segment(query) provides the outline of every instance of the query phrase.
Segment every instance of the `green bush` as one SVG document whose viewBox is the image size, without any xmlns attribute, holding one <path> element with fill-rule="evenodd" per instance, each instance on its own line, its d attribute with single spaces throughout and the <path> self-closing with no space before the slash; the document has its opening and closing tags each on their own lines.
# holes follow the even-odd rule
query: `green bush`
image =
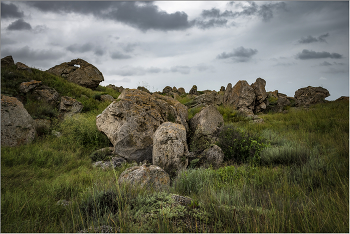
<svg viewBox="0 0 350 234">
<path fill-rule="evenodd" d="M 253 163 L 259 163 L 260 159 L 260 152 L 267 146 L 260 137 L 255 134 L 250 133 L 246 133 L 235 128 L 231 125 L 225 125 L 222 129 L 219 136 L 218 146 L 223 150 L 226 160 L 233 160 L 238 163 L 244 163 L 249 161 Z"/>
<path fill-rule="evenodd" d="M 271 95 L 271 96 L 268 97 L 268 99 L 269 105 L 276 105 L 278 101 L 278 98 Z"/>
<path fill-rule="evenodd" d="M 56 118 L 58 115 L 59 114 L 58 109 L 49 104 L 45 101 L 41 100 L 28 100 L 26 104 L 24 106 L 33 119 L 41 119 Z"/>
<path fill-rule="evenodd" d="M 198 106 L 200 107 L 193 107 L 195 108 L 188 109 L 188 118 L 189 120 L 194 117 L 194 115 L 200 112 L 203 108 L 203 106 Z"/>
<path fill-rule="evenodd" d="M 223 117 L 225 123 L 230 123 L 242 121 L 248 121 L 248 119 L 242 114 L 233 108 L 234 107 L 219 105 L 221 106 L 217 106 L 217 109 Z"/>
</svg>

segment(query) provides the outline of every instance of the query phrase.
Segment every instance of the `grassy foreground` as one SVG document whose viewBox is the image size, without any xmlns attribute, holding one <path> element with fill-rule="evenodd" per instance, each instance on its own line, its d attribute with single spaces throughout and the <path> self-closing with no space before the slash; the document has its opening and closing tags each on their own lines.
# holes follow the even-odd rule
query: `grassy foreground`
<svg viewBox="0 0 350 234">
<path fill-rule="evenodd" d="M 264 119 L 264 124 L 254 124 L 247 121 L 236 122 L 229 118 L 225 118 L 225 130 L 217 144 L 226 144 L 225 155 L 225 165 L 219 168 L 195 168 L 182 171 L 173 181 L 169 190 L 160 192 L 135 187 L 119 186 L 116 182 L 120 173 L 133 164 L 125 164 L 113 171 L 93 168 L 89 156 L 94 150 L 109 146 L 109 140 L 96 129 L 95 120 L 96 115 L 102 112 L 109 103 L 105 102 L 95 102 L 96 90 L 90 93 L 82 88 L 80 92 L 88 97 L 85 101 L 91 107 L 75 117 L 55 125 L 54 129 L 62 133 L 62 138 L 44 134 L 39 137 L 31 144 L 13 148 L 1 147 L 1 232 L 77 232 L 92 227 L 91 232 L 96 228 L 105 225 L 112 227 L 114 232 L 349 232 L 349 102 L 330 102 L 313 106 L 306 110 L 291 108 L 287 114 L 267 114 L 259 116 Z M 176 194 L 192 197 L 192 203 L 187 206 L 175 205 L 170 194 Z M 60 199 L 71 202 L 66 206 L 56 204 Z M 234 143 L 232 136 L 240 136 L 241 141 Z M 220 109 L 223 113 L 230 110 Z"/>
</svg>

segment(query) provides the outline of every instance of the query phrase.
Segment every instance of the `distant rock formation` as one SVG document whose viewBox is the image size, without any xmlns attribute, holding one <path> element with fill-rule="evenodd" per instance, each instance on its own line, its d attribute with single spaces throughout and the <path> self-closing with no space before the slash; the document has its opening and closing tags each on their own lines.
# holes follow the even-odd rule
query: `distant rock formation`
<svg viewBox="0 0 350 234">
<path fill-rule="evenodd" d="M 309 86 L 304 88 L 299 89 L 296 91 L 294 96 L 296 100 L 296 105 L 299 106 L 308 106 L 311 104 L 316 104 L 321 102 L 325 102 L 325 98 L 329 96 L 330 96 L 329 92 L 327 89 L 320 87 L 313 87 Z"/>
<path fill-rule="evenodd" d="M 59 65 L 55 66 L 46 71 L 51 73 L 64 78 L 71 82 L 75 83 L 81 86 L 88 88 L 93 89 L 97 88 L 100 82 L 104 81 L 104 78 L 102 74 L 96 67 L 89 63 L 81 59 L 76 59 L 69 62 L 65 62 Z"/>
<path fill-rule="evenodd" d="M 120 93 L 124 90 L 123 86 L 118 87 L 114 85 L 110 84 L 105 87 L 110 88 Z"/>
<path fill-rule="evenodd" d="M 189 92 L 190 95 L 198 95 L 199 93 L 197 91 L 197 87 L 198 86 L 194 85 L 193 86 Z"/>
<path fill-rule="evenodd" d="M 10 66 L 15 65 L 14 62 L 13 58 L 10 54 L 9 56 L 7 56 L 1 59 L 1 66 Z"/>
</svg>

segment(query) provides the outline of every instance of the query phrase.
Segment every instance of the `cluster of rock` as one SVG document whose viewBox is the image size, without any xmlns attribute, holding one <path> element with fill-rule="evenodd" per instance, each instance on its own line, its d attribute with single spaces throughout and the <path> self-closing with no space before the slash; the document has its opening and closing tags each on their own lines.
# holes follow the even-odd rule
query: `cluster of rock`
<svg viewBox="0 0 350 234">
<path fill-rule="evenodd" d="M 4 67 L 8 66 L 12 66 L 16 65 L 17 70 L 24 70 L 29 72 L 32 73 L 31 67 L 30 69 L 27 65 L 26 65 L 20 62 L 18 62 L 15 64 L 12 56 L 10 55 L 11 56 L 7 56 L 1 59 L 1 64 L 2 68 L 4 65 Z"/>
</svg>

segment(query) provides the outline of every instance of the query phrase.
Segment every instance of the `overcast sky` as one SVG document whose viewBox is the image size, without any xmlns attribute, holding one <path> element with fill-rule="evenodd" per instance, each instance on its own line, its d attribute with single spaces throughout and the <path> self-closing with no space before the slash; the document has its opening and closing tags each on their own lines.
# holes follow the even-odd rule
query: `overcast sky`
<svg viewBox="0 0 350 234">
<path fill-rule="evenodd" d="M 268 2 L 187 1 L 177 2 L 164 1 L 158 2 L 69 2 L 65 1 L 51 2 L 6 2 L 1 2 L 1 58 L 11 54 L 15 60 L 45 71 L 54 66 L 77 58 L 81 58 L 94 65 L 103 73 L 105 81 L 100 85 L 112 84 L 126 88 L 135 88 L 139 85 L 144 85 L 151 91 L 162 91 L 165 86 L 184 87 L 187 93 L 193 85 L 197 85 L 198 90 L 218 90 L 229 83 L 235 84 L 240 80 L 246 80 L 250 84 L 260 77 L 266 80 L 266 91 L 277 90 L 292 97 L 297 89 L 308 86 L 321 86 L 329 90 L 331 95 L 327 100 L 334 100 L 341 96 L 349 96 L 349 2 L 304 2 L 298 1 L 278 2 L 274 1 Z"/>
</svg>

